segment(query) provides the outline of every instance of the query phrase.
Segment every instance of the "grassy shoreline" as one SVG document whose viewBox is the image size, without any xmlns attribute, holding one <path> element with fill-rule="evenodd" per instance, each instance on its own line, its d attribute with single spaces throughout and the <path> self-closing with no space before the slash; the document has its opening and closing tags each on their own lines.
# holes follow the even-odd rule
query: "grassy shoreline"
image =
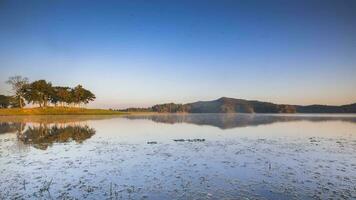
<svg viewBox="0 0 356 200">
<path fill-rule="evenodd" d="M 128 114 L 130 113 L 103 109 L 94 109 L 80 108 L 58 107 L 48 107 L 44 108 L 22 108 L 24 109 L 16 108 L 12 108 L 0 109 L 0 116 L 7 116 L 26 115 L 123 115 Z"/>
</svg>

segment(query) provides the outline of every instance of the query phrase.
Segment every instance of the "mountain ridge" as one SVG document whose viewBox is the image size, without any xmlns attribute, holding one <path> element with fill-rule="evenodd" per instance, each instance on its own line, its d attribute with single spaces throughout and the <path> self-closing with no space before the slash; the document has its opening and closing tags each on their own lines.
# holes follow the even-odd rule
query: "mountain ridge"
<svg viewBox="0 0 356 200">
<path fill-rule="evenodd" d="M 240 99 L 227 97 L 222 97 L 215 100 L 207 101 L 198 101 L 190 103 L 182 104 L 168 103 L 155 105 L 149 108 L 140 109 L 138 108 L 129 108 L 124 111 L 149 111 L 165 113 L 175 113 L 179 112 L 194 113 L 356 113 L 356 103 L 343 105 L 339 106 L 329 105 L 321 105 L 317 104 L 309 105 L 276 104 L 276 103 L 253 100 Z"/>
</svg>

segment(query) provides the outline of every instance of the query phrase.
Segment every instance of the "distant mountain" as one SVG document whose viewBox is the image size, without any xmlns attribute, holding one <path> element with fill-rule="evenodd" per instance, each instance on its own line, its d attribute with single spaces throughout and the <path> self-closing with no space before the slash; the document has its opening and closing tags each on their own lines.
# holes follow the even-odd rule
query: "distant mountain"
<svg viewBox="0 0 356 200">
<path fill-rule="evenodd" d="M 254 101 L 247 100 L 223 97 L 216 100 L 208 101 L 200 101 L 192 103 L 184 104 L 176 104 L 172 103 L 156 105 L 150 108 L 143 109 L 137 111 L 151 111 L 158 112 L 175 113 L 179 112 L 196 113 L 356 113 L 356 103 L 347 105 L 338 106 L 320 105 L 316 105 L 302 106 L 298 105 L 276 104 L 268 102 Z"/>
<path fill-rule="evenodd" d="M 185 104 L 186 109 L 187 112 L 196 113 L 296 113 L 296 107 L 291 105 L 280 105 L 267 102 L 254 101 L 250 101 L 242 99 L 238 99 L 223 97 L 216 100 L 210 101 L 201 101 L 193 103 Z"/>
</svg>

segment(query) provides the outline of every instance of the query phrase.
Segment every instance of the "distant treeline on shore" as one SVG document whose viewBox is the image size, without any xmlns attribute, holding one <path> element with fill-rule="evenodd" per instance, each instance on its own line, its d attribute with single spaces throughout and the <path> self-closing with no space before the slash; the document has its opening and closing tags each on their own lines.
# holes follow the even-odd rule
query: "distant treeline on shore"
<svg viewBox="0 0 356 200">
<path fill-rule="evenodd" d="M 90 91 L 84 88 L 80 85 L 78 85 L 73 88 L 65 86 L 53 86 L 51 82 L 47 82 L 46 80 L 37 80 L 30 83 L 27 78 L 19 76 L 15 76 L 9 78 L 7 82 L 12 88 L 13 95 L 9 96 L 4 95 L 0 95 L 0 108 L 20 108 L 25 107 L 26 103 L 34 105 L 38 105 L 40 107 L 46 107 L 50 105 L 57 106 L 69 106 L 73 107 L 78 106 L 89 103 L 91 101 L 95 100 L 95 95 Z"/>
<path fill-rule="evenodd" d="M 129 112 L 152 112 L 171 113 L 181 113 L 188 112 L 189 110 L 186 105 L 180 104 L 171 103 L 167 103 L 165 104 L 161 104 L 155 105 L 151 107 L 145 108 L 129 108 L 120 110 L 118 111 Z"/>
<path fill-rule="evenodd" d="M 192 103 L 183 104 L 179 104 L 171 103 L 155 105 L 151 107 L 147 108 L 130 108 L 119 111 L 134 112 L 148 112 L 171 113 L 356 113 L 356 103 L 352 104 L 339 106 L 319 105 L 314 105 L 304 106 L 298 105 L 276 104 L 267 102 L 255 101 L 223 97 L 216 100 L 208 101 L 200 101 Z"/>
</svg>

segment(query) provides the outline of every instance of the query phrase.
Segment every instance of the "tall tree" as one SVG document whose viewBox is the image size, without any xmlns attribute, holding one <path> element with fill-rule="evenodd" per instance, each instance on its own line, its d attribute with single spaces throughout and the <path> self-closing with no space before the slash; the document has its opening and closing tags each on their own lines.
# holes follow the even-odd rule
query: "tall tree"
<svg viewBox="0 0 356 200">
<path fill-rule="evenodd" d="M 11 85 L 12 89 L 14 93 L 14 97 L 18 102 L 19 107 L 22 108 L 24 104 L 24 88 L 28 83 L 28 78 L 20 76 L 12 76 L 14 77 L 9 77 L 9 79 L 5 82 L 10 85 Z"/>
<path fill-rule="evenodd" d="M 58 96 L 58 92 L 60 88 L 61 87 L 52 87 L 51 93 L 49 99 L 50 97 L 50 102 L 56 106 L 57 106 L 57 105 L 61 100 L 59 94 Z"/>
<path fill-rule="evenodd" d="M 82 103 L 85 104 L 89 103 L 91 101 L 95 100 L 96 97 L 95 96 L 92 92 L 84 88 L 80 85 L 79 85 L 72 89 L 71 93 L 71 97 L 72 103 L 79 105 Z"/>
<path fill-rule="evenodd" d="M 96 97 L 91 91 L 84 89 L 84 95 L 82 99 L 82 103 L 87 104 L 91 101 L 94 101 Z"/>
<path fill-rule="evenodd" d="M 83 101 L 85 93 L 85 89 L 80 85 L 79 85 L 74 88 L 72 93 L 73 97 L 73 103 L 76 104 L 81 105 L 79 104 Z"/>
<path fill-rule="evenodd" d="M 48 101 L 50 101 L 53 93 L 53 88 L 51 83 L 46 81 L 47 80 L 38 80 L 33 82 L 26 87 L 25 88 L 25 97 L 28 102 L 31 102 L 35 104 L 39 104 L 40 107 L 45 107 L 48 105 Z"/>
<path fill-rule="evenodd" d="M 51 96 L 51 103 L 52 103 L 56 105 L 58 104 L 56 103 L 60 103 L 63 107 L 64 103 L 68 103 L 70 98 L 70 89 L 71 88 L 67 87 L 55 86 L 57 87 L 53 87 L 53 94 Z"/>
</svg>

